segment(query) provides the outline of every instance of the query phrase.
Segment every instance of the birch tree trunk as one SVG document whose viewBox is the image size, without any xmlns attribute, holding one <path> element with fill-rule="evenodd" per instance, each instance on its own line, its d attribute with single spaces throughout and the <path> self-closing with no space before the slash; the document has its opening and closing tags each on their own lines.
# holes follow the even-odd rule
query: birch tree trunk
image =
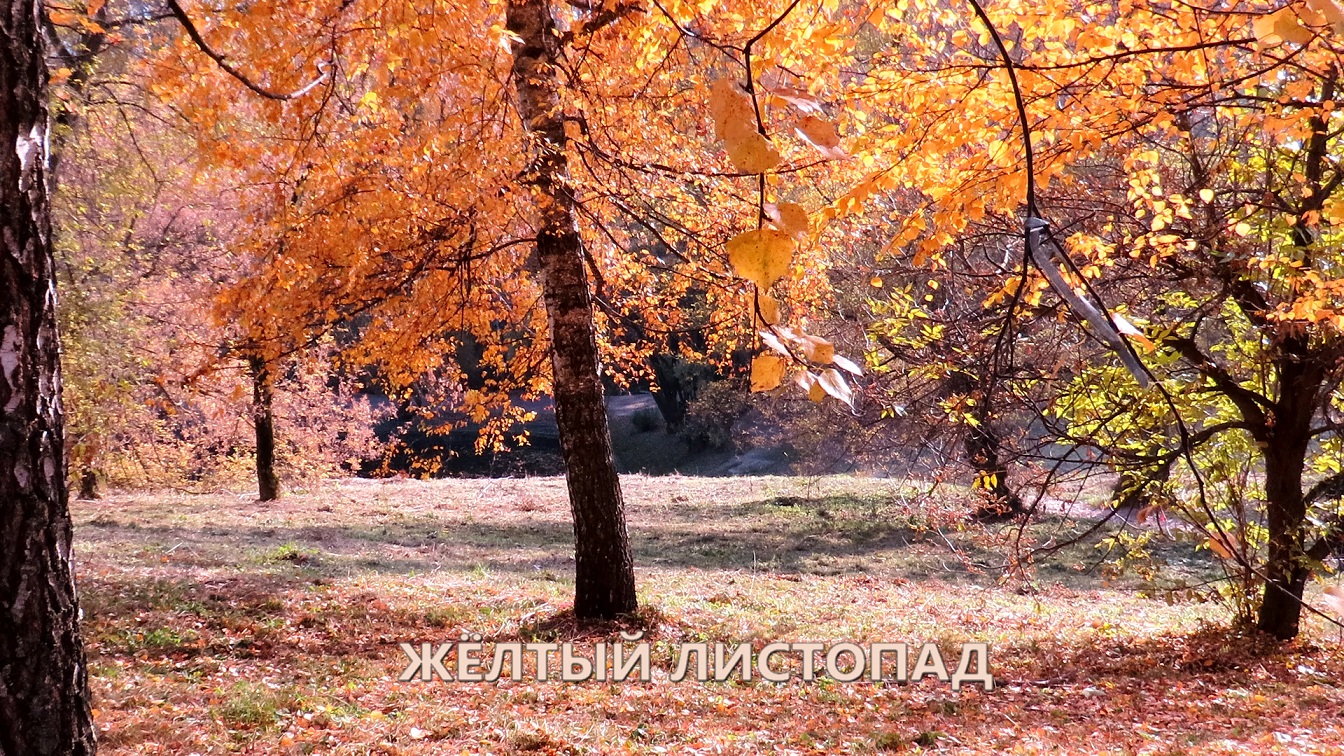
<svg viewBox="0 0 1344 756">
<path fill-rule="evenodd" d="M 71 557 L 72 532 L 67 500 L 55 286 L 47 180 L 49 118 L 46 108 L 47 73 L 39 27 L 43 6 L 35 0 L 0 0 L 0 105 L 0 756 L 92 755 L 95 746 Z"/>
<path fill-rule="evenodd" d="M 530 181 L 539 221 L 536 246 L 551 334 L 554 401 L 574 523 L 576 567 L 575 616 L 586 619 L 610 618 L 637 609 L 637 599 L 623 502 L 613 454 L 600 377 L 591 296 L 584 264 L 585 258 L 575 218 L 575 202 L 569 190 L 564 114 L 554 65 L 559 55 L 559 36 L 545 0 L 509 0 L 506 27 L 519 38 L 514 42 L 512 74 L 520 117 L 530 138 Z"/>
</svg>

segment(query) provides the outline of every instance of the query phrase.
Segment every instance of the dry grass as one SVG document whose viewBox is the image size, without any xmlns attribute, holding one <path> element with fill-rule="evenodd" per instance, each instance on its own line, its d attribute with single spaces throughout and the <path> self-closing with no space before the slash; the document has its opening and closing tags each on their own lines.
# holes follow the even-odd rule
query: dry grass
<svg viewBox="0 0 1344 756">
<path fill-rule="evenodd" d="M 406 753 L 1126 753 L 1141 754 L 1344 753 L 1344 656 L 1334 636 L 1314 621 L 1303 639 L 1277 649 L 1221 628 L 1217 606 L 1145 599 L 1132 583 L 1107 584 L 1090 568 L 1096 552 L 1085 544 L 1040 567 L 1035 586 L 998 582 L 991 567 L 1003 561 L 994 534 L 958 532 L 955 496 L 929 500 L 892 481 L 849 479 L 710 479 L 633 477 L 625 481 L 646 626 L 656 643 L 655 666 L 667 666 L 668 645 L 681 641 L 939 641 L 947 651 L 966 639 L 989 641 L 999 689 L 956 693 L 934 680 L 914 685 L 668 682 L 664 673 L 651 683 L 397 683 L 404 660 L 397 642 L 447 641 L 468 629 L 502 641 L 557 636 L 586 644 L 615 634 L 616 627 L 578 628 L 563 618 L 572 587 L 569 530 L 563 480 L 347 481 L 264 505 L 236 496 L 129 495 L 76 504 L 79 572 L 103 753 Z M 1172 543 L 1164 555 L 1193 577 L 1209 569 L 1187 546 Z"/>
</svg>

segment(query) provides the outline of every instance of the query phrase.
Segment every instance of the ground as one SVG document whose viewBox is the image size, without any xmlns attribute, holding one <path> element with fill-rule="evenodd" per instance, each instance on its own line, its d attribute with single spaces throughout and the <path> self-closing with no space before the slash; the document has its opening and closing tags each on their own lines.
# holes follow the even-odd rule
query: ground
<svg viewBox="0 0 1344 756">
<path fill-rule="evenodd" d="M 562 479 L 333 482 L 263 505 L 244 495 L 133 494 L 75 503 L 78 571 L 97 722 L 104 754 L 791 753 L 1096 753 L 1145 754 L 1344 753 L 1344 651 L 1334 630 L 1312 617 L 1302 639 L 1279 647 L 1229 628 L 1226 610 L 1131 578 L 1110 579 L 1091 541 L 1038 560 L 1035 574 L 1000 580 L 1013 534 L 960 529 L 963 507 L 954 491 L 862 478 L 699 478 L 630 476 L 625 484 L 643 610 L 625 624 L 579 629 L 565 614 L 572 589 L 571 539 Z M 936 642 L 947 651 L 968 640 L 989 642 L 997 689 L 951 691 L 946 684 L 669 682 L 670 644 L 686 641 L 752 642 L 758 648 L 772 641 Z M 582 647 L 637 625 L 655 642 L 653 683 L 395 682 L 406 661 L 397 642 L 448 641 L 467 629 L 497 641 L 574 640 Z M 1203 582 L 1215 574 L 1206 551 L 1172 542 L 1156 550 L 1167 584 Z M 1063 542 L 1079 525 L 1056 514 L 1028 537 Z"/>
</svg>

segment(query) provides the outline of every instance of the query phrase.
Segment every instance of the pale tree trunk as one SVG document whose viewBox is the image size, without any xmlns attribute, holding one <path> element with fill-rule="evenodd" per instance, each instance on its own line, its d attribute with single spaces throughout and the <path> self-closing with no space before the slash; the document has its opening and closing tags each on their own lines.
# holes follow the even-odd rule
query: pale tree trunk
<svg viewBox="0 0 1344 756">
<path fill-rule="evenodd" d="M 275 469 L 275 443 L 272 380 L 268 363 L 261 357 L 253 356 L 248 358 L 253 386 L 253 414 L 256 452 L 255 459 L 260 501 L 274 501 L 280 497 L 280 485 Z"/>
<path fill-rule="evenodd" d="M 575 616 L 586 619 L 609 618 L 637 609 L 633 568 L 621 491 L 614 461 L 599 369 L 591 296 L 584 265 L 584 254 L 576 223 L 574 201 L 567 185 L 568 169 L 562 105 L 553 63 L 557 60 L 559 37 L 545 0 L 510 0 L 507 11 L 507 29 L 517 36 L 513 50 L 512 79 L 516 89 L 519 113 L 530 138 L 530 174 L 539 221 L 536 246 L 551 333 L 554 401 L 574 523 L 576 567 Z"/>
<path fill-rule="evenodd" d="M 71 557 L 71 523 L 67 505 L 54 269 L 47 187 L 47 149 L 46 73 L 39 27 L 43 5 L 35 0 L 0 0 L 0 103 L 0 756 L 31 756 L 92 754 L 95 746 Z"/>
</svg>

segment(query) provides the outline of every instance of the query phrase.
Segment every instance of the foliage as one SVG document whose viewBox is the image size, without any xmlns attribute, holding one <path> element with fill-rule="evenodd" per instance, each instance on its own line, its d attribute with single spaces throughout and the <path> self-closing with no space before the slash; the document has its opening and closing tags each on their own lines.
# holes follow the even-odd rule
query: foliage
<svg viewBox="0 0 1344 756">
<path fill-rule="evenodd" d="M 246 485 L 252 464 L 251 389 L 241 360 L 229 346 L 228 329 L 216 320 L 210 303 L 222 284 L 234 277 L 241 259 L 231 251 L 237 216 L 208 174 L 197 172 L 193 144 L 143 92 L 128 83 L 94 80 L 94 91 L 64 90 L 63 111 L 72 124 L 62 135 L 54 210 L 62 303 L 64 395 L 72 475 L 92 470 L 113 487 L 234 488 Z M 383 453 L 371 429 L 380 416 L 333 361 L 330 339 L 285 362 L 277 383 L 277 412 L 281 428 L 280 461 L 283 476 L 292 483 L 351 470 Z M 105 60 L 109 75 L 127 64 Z"/>
<path fill-rule="evenodd" d="M 678 435 L 694 450 L 720 450 L 732 448 L 734 443 L 734 426 L 750 407 L 750 395 L 740 386 L 731 381 L 718 381 L 709 384 L 700 390 L 696 398 L 692 401 L 684 424 Z"/>
</svg>

